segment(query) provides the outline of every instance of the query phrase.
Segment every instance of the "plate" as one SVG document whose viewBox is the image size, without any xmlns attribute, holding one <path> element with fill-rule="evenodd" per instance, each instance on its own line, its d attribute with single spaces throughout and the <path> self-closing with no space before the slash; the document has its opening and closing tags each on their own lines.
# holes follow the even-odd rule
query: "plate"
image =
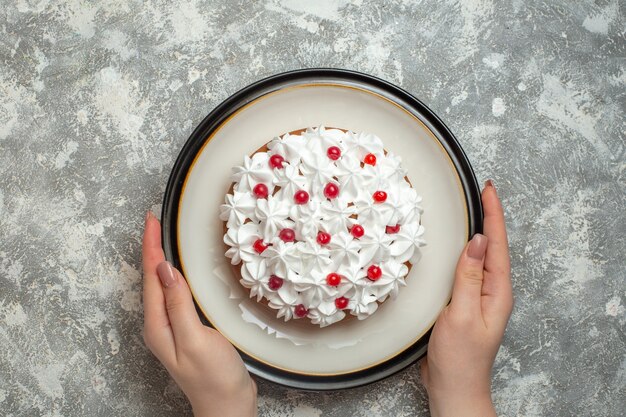
<svg viewBox="0 0 626 417">
<path fill-rule="evenodd" d="M 265 379 L 299 389 L 330 390 L 354 387 L 380 380 L 406 367 L 425 354 L 431 327 L 442 308 L 449 302 L 456 262 L 465 244 L 473 234 L 482 230 L 482 211 L 479 188 L 469 162 L 454 136 L 438 117 L 420 101 L 405 91 L 381 79 L 353 71 L 333 69 L 306 69 L 276 75 L 257 82 L 232 95 L 209 114 L 189 137 L 173 167 L 165 193 L 162 213 L 163 243 L 167 259 L 183 272 L 192 291 L 198 312 L 204 323 L 217 329 L 237 348 L 250 372 Z M 419 263 L 413 266 L 397 299 L 384 302 L 374 316 L 362 321 L 353 318 L 322 329 L 300 321 L 285 322 L 276 318 L 273 311 L 251 299 L 235 278 L 233 269 L 224 254 L 223 226 L 217 214 L 230 185 L 231 167 L 241 164 L 244 155 L 250 154 L 276 136 L 302 128 L 321 125 L 376 134 L 382 139 L 387 150 L 401 156 L 411 182 L 423 199 L 426 246 Z"/>
</svg>

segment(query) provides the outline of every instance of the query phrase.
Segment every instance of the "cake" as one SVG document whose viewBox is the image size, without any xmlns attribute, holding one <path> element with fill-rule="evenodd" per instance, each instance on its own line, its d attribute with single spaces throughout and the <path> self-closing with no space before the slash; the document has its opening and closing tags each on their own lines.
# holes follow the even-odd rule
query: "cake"
<svg viewBox="0 0 626 417">
<path fill-rule="evenodd" d="M 421 198 L 408 180 L 400 157 L 386 150 L 380 138 L 374 135 L 320 126 L 291 132 L 275 138 L 251 155 L 244 156 L 243 164 L 232 169 L 232 183 L 220 208 L 220 218 L 224 223 L 226 253 L 241 284 L 249 290 L 249 296 L 277 311 L 276 316 L 285 320 L 307 319 L 323 328 L 353 315 L 362 320 L 368 318 L 389 298 L 395 298 L 405 281 L 410 268 L 420 259 L 420 248 L 425 245 L 423 235 Z"/>
</svg>

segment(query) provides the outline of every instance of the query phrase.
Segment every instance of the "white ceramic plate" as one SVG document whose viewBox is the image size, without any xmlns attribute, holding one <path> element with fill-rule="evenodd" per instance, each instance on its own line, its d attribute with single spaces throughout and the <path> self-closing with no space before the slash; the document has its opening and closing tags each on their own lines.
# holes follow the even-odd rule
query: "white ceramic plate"
<svg viewBox="0 0 626 417">
<path fill-rule="evenodd" d="M 187 144 L 174 169 L 164 204 L 164 241 L 168 257 L 181 267 L 203 316 L 239 349 L 251 370 L 266 378 L 295 387 L 318 389 L 340 388 L 363 384 L 384 377 L 413 361 L 424 352 L 428 333 L 440 311 L 449 301 L 456 261 L 469 236 L 480 229 L 481 223 L 479 200 L 468 201 L 478 189 L 466 159 L 449 131 L 445 131 L 460 153 L 451 152 L 448 141 L 442 141 L 442 131 L 433 129 L 432 120 L 421 119 L 425 108 L 410 109 L 406 102 L 355 78 L 345 80 L 307 74 L 307 70 L 304 77 L 284 83 L 276 82 L 273 89 L 258 89 L 248 99 L 225 101 L 229 111 L 214 116 L 209 126 L 200 125 L 190 140 L 196 143 L 192 150 Z M 231 167 L 242 164 L 243 156 L 252 153 L 274 137 L 297 129 L 320 125 L 374 133 L 382 139 L 387 150 L 401 156 L 411 182 L 423 199 L 426 248 L 422 249 L 422 260 L 412 267 L 407 280 L 397 299 L 386 301 L 373 316 L 361 322 L 355 318 L 322 329 L 301 321 L 286 322 L 276 318 L 274 311 L 248 297 L 248 293 L 237 281 L 229 261 L 224 255 L 223 226 L 217 214 L 230 185 Z M 466 163 L 459 167 L 459 157 Z M 358 78 L 361 74 L 347 73 Z"/>
</svg>

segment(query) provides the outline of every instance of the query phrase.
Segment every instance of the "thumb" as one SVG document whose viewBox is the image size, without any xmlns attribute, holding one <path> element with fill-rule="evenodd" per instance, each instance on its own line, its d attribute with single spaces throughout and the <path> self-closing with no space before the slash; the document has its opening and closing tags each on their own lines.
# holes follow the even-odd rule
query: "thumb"
<svg viewBox="0 0 626 417">
<path fill-rule="evenodd" d="M 157 266 L 157 273 L 163 287 L 163 291 L 165 298 L 166 309 L 174 337 L 175 345 L 179 345 L 193 339 L 198 333 L 202 325 L 196 312 L 191 293 L 186 281 L 180 272 L 173 267 L 171 263 L 164 261 Z"/>
<path fill-rule="evenodd" d="M 481 234 L 475 234 L 467 245 L 458 262 L 456 270 L 455 280 L 453 288 L 452 300 L 450 306 L 451 310 L 459 312 L 463 314 L 471 314 L 475 312 L 480 312 L 483 278 L 484 260 L 488 242 L 488 238 Z"/>
</svg>

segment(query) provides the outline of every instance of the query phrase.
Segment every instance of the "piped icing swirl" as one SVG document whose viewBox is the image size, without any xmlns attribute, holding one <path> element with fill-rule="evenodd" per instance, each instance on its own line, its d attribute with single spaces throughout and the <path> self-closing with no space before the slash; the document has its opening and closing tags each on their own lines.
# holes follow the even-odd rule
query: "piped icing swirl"
<svg viewBox="0 0 626 417">
<path fill-rule="evenodd" d="M 243 165 L 232 168 L 233 187 L 220 208 L 220 219 L 225 222 L 227 230 L 223 241 L 229 246 L 226 255 L 234 266 L 242 263 L 240 283 L 258 300 L 266 299 L 269 306 L 277 311 L 277 316 L 285 320 L 307 318 L 314 324 L 324 327 L 340 321 L 350 314 L 362 320 L 374 314 L 380 302 L 396 297 L 405 280 L 411 266 L 420 260 L 420 248 L 426 244 L 423 235 L 421 198 L 408 181 L 399 156 L 386 152 L 380 138 L 373 134 L 348 132 L 321 127 L 307 129 L 301 134 L 287 134 L 273 139 L 267 144 L 268 151 L 244 157 Z"/>
</svg>

